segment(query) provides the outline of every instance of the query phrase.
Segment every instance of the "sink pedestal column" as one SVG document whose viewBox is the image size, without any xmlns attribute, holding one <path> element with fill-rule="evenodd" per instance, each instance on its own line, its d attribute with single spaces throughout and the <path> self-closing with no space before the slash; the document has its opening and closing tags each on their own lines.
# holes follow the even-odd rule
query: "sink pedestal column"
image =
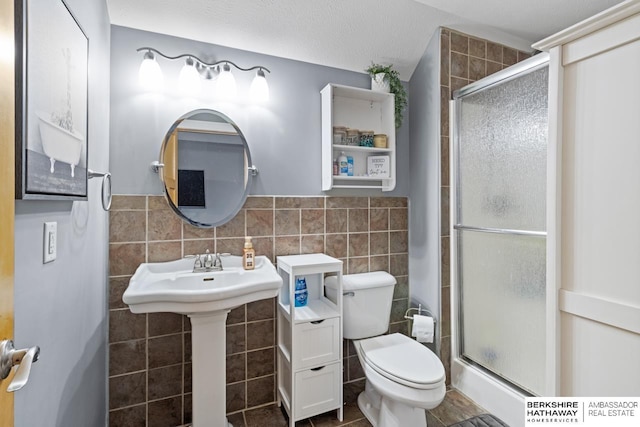
<svg viewBox="0 0 640 427">
<path fill-rule="evenodd" d="M 226 416 L 226 320 L 229 309 L 211 313 L 193 314 L 189 315 L 192 327 L 192 398 L 193 402 L 192 413 L 192 427 L 223 427 L 232 426 L 228 422 Z"/>
</svg>

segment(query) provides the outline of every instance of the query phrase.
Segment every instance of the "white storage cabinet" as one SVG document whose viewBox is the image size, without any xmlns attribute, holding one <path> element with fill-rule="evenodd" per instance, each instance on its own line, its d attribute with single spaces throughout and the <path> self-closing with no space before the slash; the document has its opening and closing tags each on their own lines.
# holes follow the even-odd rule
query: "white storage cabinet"
<svg viewBox="0 0 640 427">
<path fill-rule="evenodd" d="M 396 143 L 395 120 L 395 98 L 393 94 L 333 84 L 329 84 L 321 90 L 322 114 L 322 191 L 340 188 L 354 188 L 377 189 L 384 191 L 390 191 L 394 189 L 396 184 Z M 387 148 L 363 147 L 334 144 L 333 137 L 333 126 L 341 126 L 363 130 L 372 130 L 376 134 L 387 134 Z M 389 178 L 371 177 L 367 176 L 367 159 L 371 156 L 389 156 L 390 168 Z M 333 176 L 333 160 L 338 158 L 341 151 L 354 158 L 354 176 Z"/>
<path fill-rule="evenodd" d="M 338 420 L 343 421 L 342 374 L 342 261 L 323 254 L 277 256 L 277 269 L 283 280 L 283 286 L 279 294 L 277 326 L 278 331 L 278 404 L 284 406 L 289 416 L 289 426 L 294 427 L 296 421 L 336 409 Z M 307 306 L 296 308 L 294 295 L 296 279 L 304 276 L 307 284 L 308 295 Z M 324 296 L 325 276 L 337 275 L 339 289 L 336 304 Z"/>
</svg>

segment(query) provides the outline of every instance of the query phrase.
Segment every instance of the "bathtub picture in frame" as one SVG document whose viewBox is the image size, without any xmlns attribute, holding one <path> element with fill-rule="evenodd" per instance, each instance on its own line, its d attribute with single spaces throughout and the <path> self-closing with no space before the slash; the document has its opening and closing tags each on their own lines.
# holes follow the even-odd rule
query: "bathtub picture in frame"
<svg viewBox="0 0 640 427">
<path fill-rule="evenodd" d="M 62 0 L 45 1 L 19 0 L 16 4 L 17 23 L 16 28 L 17 43 L 16 56 L 17 63 L 22 66 L 21 72 L 16 73 L 17 100 L 16 141 L 16 198 L 27 199 L 54 199 L 87 200 L 88 118 L 88 38 L 66 3 Z"/>
</svg>

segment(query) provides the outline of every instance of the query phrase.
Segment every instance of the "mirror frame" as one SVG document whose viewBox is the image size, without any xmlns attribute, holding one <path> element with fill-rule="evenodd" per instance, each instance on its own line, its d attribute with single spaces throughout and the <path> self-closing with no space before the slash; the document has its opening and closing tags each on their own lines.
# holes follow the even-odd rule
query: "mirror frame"
<svg viewBox="0 0 640 427">
<path fill-rule="evenodd" d="M 187 112 L 176 120 L 165 134 L 160 151 L 160 164 L 164 166 L 164 155 L 169 139 L 183 121 L 200 114 L 211 114 L 219 117 L 223 119 L 234 128 L 243 142 L 246 166 L 245 174 L 246 180 L 246 185 L 239 204 L 226 212 L 221 220 L 210 223 L 204 223 L 193 220 L 185 215 L 171 199 L 168 193 L 164 178 L 164 167 L 159 170 L 159 176 L 163 186 L 164 195 L 167 202 L 176 215 L 186 222 L 198 228 L 211 228 L 223 225 L 235 217 L 244 205 L 251 188 L 254 175 L 251 171 L 253 165 L 250 150 L 248 144 L 244 135 L 234 121 L 224 114 L 218 111 L 210 109 L 198 109 Z"/>
</svg>

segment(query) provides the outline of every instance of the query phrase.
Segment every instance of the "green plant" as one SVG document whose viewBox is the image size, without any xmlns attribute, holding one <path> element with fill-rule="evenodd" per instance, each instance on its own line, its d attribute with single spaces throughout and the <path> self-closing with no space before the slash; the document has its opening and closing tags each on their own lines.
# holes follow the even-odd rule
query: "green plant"
<svg viewBox="0 0 640 427">
<path fill-rule="evenodd" d="M 407 104 L 407 94 L 399 77 L 399 72 L 393 68 L 393 64 L 385 65 L 373 63 L 365 70 L 373 78 L 376 74 L 383 73 L 385 74 L 385 79 L 389 80 L 390 92 L 394 94 L 395 98 L 395 125 L 397 129 L 401 126 L 403 119 L 403 112 Z"/>
</svg>

